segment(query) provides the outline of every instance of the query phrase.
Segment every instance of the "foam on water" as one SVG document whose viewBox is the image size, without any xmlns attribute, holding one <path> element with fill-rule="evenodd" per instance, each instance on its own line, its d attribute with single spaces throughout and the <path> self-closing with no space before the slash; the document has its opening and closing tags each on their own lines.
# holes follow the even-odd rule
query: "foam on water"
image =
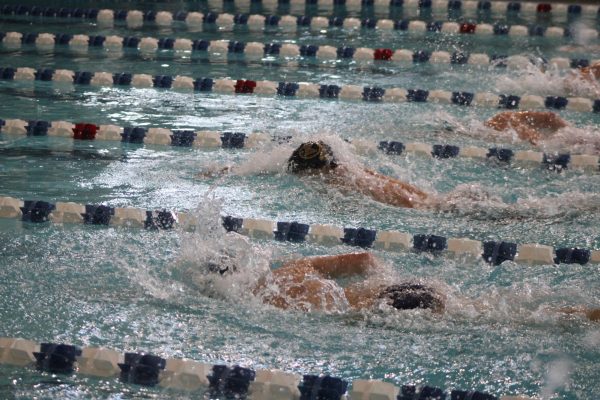
<svg viewBox="0 0 600 400">
<path fill-rule="evenodd" d="M 268 272 L 271 253 L 269 249 L 252 243 L 246 238 L 236 233 L 227 233 L 221 223 L 219 200 L 209 193 L 191 214 L 194 230 L 184 228 L 180 233 L 181 246 L 178 261 L 173 265 L 172 270 L 178 278 L 188 285 L 211 297 L 245 299 L 252 299 L 251 289 L 262 276 Z"/>
<path fill-rule="evenodd" d="M 494 193 L 478 184 L 460 184 L 451 192 L 439 196 L 433 205 L 434 210 L 445 212 L 451 212 L 463 216 L 469 216 L 473 218 L 490 220 L 499 219 L 522 219 L 526 218 L 533 219 L 573 218 L 587 212 L 594 212 L 600 210 L 600 195 L 593 193 L 569 192 L 541 198 L 533 196 L 519 199 L 514 203 L 505 203 L 499 195 Z"/>
<path fill-rule="evenodd" d="M 550 95 L 565 96 L 564 77 L 556 67 L 549 67 L 547 70 L 537 63 L 534 58 L 533 62 L 528 64 L 526 68 L 519 69 L 515 71 L 514 75 L 503 75 L 497 78 L 495 89 L 500 93 L 512 93 L 516 94 L 527 93 L 535 93 L 541 95 Z"/>
<path fill-rule="evenodd" d="M 545 384 L 540 393 L 540 398 L 543 400 L 549 400 L 555 397 L 555 393 L 561 388 L 568 384 L 570 375 L 574 366 L 573 361 L 563 354 L 557 359 L 552 361 L 546 365 L 546 371 Z"/>
<path fill-rule="evenodd" d="M 576 127 L 572 126 L 568 126 L 557 131 L 552 137 L 540 142 L 540 147 L 546 151 L 553 152 L 568 151 L 574 154 L 583 154 L 600 155 L 600 130 L 594 126 Z"/>
<path fill-rule="evenodd" d="M 535 62 L 535 61 L 527 65 L 527 67 L 516 71 L 515 75 L 503 75 L 499 77 L 496 82 L 496 90 L 500 93 L 513 93 L 517 94 L 526 93 L 534 93 L 540 95 L 545 95 L 579 97 L 584 97 L 595 99 L 600 96 L 600 82 L 583 79 L 581 75 L 574 71 L 563 72 L 553 65 L 546 68 Z"/>
</svg>

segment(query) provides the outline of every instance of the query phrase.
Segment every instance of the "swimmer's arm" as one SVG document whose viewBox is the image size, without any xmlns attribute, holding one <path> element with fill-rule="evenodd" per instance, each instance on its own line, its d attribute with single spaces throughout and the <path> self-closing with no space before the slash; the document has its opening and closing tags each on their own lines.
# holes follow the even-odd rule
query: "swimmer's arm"
<svg viewBox="0 0 600 400">
<path fill-rule="evenodd" d="M 584 80 L 589 82 L 593 82 L 595 80 L 600 80 L 600 63 L 596 63 L 592 65 L 587 67 L 584 67 L 580 69 L 578 74 L 575 75 L 575 79 L 577 76 Z"/>
<path fill-rule="evenodd" d="M 428 196 L 425 192 L 419 189 L 415 186 L 407 183 L 376 172 L 368 169 L 363 170 L 369 175 L 373 176 L 385 182 L 390 183 L 399 187 L 408 192 L 416 194 L 420 196 Z"/>
<path fill-rule="evenodd" d="M 524 124 L 516 124 L 512 126 L 518 135 L 521 140 L 525 140 L 530 142 L 531 144 L 536 145 L 538 142 L 540 137 L 540 133 L 535 129 L 528 126 Z"/>
<path fill-rule="evenodd" d="M 359 189 L 364 193 L 369 195 L 377 201 L 392 205 L 413 208 L 424 204 L 429 199 L 429 194 L 410 184 L 378 173 L 371 170 L 365 169 L 367 179 L 357 178 L 355 182 Z"/>
<path fill-rule="evenodd" d="M 567 126 L 566 122 L 556 114 L 552 112 L 538 111 L 523 111 L 521 112 L 515 113 L 515 117 L 518 122 L 525 125 L 528 125 L 534 128 L 541 129 L 546 129 L 557 130 Z"/>
<path fill-rule="evenodd" d="M 354 253 L 326 256 L 308 257 L 290 261 L 284 264 L 280 269 L 283 270 L 302 270 L 310 268 L 326 278 L 331 279 L 354 275 L 363 275 L 367 273 L 376 266 L 377 262 L 375 257 L 369 253 L 365 252 L 363 253 Z"/>
<path fill-rule="evenodd" d="M 484 125 L 498 131 L 503 131 L 509 127 L 508 122 L 512 116 L 513 112 L 508 111 L 506 112 L 502 112 L 496 115 L 484 122 Z"/>
<path fill-rule="evenodd" d="M 593 322 L 600 322 L 600 308 L 589 308 L 581 306 L 576 307 L 564 307 L 557 310 L 556 311 L 563 314 L 572 315 L 578 315 L 585 316 L 589 320 Z"/>
<path fill-rule="evenodd" d="M 511 128 L 515 130 L 521 140 L 526 140 L 533 144 L 537 144 L 540 137 L 540 133 L 537 129 L 548 129 L 555 131 L 568 125 L 565 121 L 556 114 L 551 112 L 535 111 L 529 111 L 511 112 L 509 111 L 500 113 L 485 122 L 485 125 L 496 130 L 501 131 Z"/>
</svg>

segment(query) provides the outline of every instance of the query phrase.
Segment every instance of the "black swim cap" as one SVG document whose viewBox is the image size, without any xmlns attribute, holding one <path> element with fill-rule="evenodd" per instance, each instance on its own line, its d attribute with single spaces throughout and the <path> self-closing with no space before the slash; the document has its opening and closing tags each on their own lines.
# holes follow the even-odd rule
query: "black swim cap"
<svg viewBox="0 0 600 400">
<path fill-rule="evenodd" d="M 444 307 L 444 303 L 435 290 L 430 287 L 421 284 L 409 283 L 401 283 L 403 284 L 392 285 L 387 287 L 380 293 L 379 298 L 384 298 L 389 300 L 388 304 L 399 310 L 406 310 L 419 308 L 426 309 L 441 309 Z"/>
<path fill-rule="evenodd" d="M 298 172 L 310 169 L 321 169 L 327 167 L 333 168 L 337 167 L 337 163 L 334 157 L 330 146 L 321 141 L 316 142 L 310 141 L 301 144 L 292 154 L 288 160 L 288 170 L 293 173 L 298 173 Z"/>
</svg>

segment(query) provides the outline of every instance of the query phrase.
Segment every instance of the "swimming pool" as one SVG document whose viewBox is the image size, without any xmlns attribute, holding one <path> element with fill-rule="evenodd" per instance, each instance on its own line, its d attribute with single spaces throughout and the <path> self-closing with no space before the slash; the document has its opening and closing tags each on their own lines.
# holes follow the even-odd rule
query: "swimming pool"
<svg viewBox="0 0 600 400">
<path fill-rule="evenodd" d="M 211 251 L 230 246 L 218 229 L 221 216 L 390 231 L 563 247 L 599 249 L 600 179 L 596 168 L 569 168 L 559 173 L 539 163 L 505 163 L 486 158 L 458 157 L 439 159 L 412 152 L 395 155 L 376 150 L 380 141 L 508 148 L 516 152 L 532 149 L 529 145 L 486 135 L 481 122 L 498 111 L 496 107 L 413 102 L 392 103 L 212 93 L 118 86 L 58 85 L 50 81 L 2 80 L 0 84 L 0 119 L 37 120 L 179 130 L 264 133 L 269 137 L 292 137 L 291 143 L 268 142 L 254 148 L 206 148 L 79 140 L 62 137 L 0 134 L 0 195 L 21 199 L 188 212 L 198 229 L 150 230 L 118 226 L 23 222 L 14 218 L 0 218 L 2 336 L 85 346 L 102 346 L 124 352 L 146 351 L 167 358 L 186 358 L 210 364 L 240 365 L 254 370 L 277 369 L 298 374 L 327 374 L 347 380 L 378 379 L 397 385 L 428 385 L 448 389 L 477 390 L 498 396 L 514 394 L 566 399 L 592 399 L 599 388 L 599 326 L 578 318 L 552 314 L 549 309 L 581 304 L 597 307 L 600 290 L 597 264 L 530 264 L 510 261 L 491 266 L 479 257 L 454 257 L 427 252 L 374 250 L 396 279 L 425 278 L 448 292 L 448 312 L 441 317 L 426 312 L 344 315 L 287 313 L 260 305 L 242 287 L 209 288 L 191 283 L 181 271 Z M 144 55 L 128 48 L 118 53 L 92 47 L 84 51 L 58 45 L 46 50 L 25 44 L 14 50 L 2 45 L 2 67 L 118 72 L 379 87 L 394 87 L 520 95 L 562 96 L 549 74 L 527 75 L 522 69 L 433 63 L 326 61 L 304 56 L 295 64 L 279 57 L 251 62 L 235 55 L 213 59 L 207 54 L 177 54 L 167 49 Z M 133 31 L 120 21 L 111 29 L 87 21 L 2 15 L 0 31 L 179 38 L 301 44 L 514 55 L 531 53 L 545 57 L 600 59 L 594 39 L 569 52 L 573 38 L 508 37 L 431 33 L 416 36 L 405 32 L 330 28 L 318 31 L 251 33 L 244 29 L 220 30 L 213 26 L 193 33 L 183 25 L 159 28 L 151 23 Z M 322 138 L 334 143 L 341 156 L 441 194 L 458 193 L 454 206 L 438 211 L 395 208 L 324 186 L 323 182 L 285 175 L 284 160 L 296 144 L 306 138 Z M 134 385 L 77 374 L 58 375 L 4 365 L 2 369 L 2 397 L 37 398 L 203 397 L 204 390 L 189 392 Z M 355 248 L 309 241 L 295 243 L 256 238 L 236 245 L 252 266 L 304 255 L 341 253 Z M 91 8 L 244 12 L 237 5 L 131 2 L 124 5 L 106 1 Z M 559 26 L 581 23 L 596 29 L 594 16 L 545 18 L 529 12 L 515 17 L 472 14 L 485 23 L 501 17 L 511 24 Z M 295 11 L 275 9 L 278 14 L 407 18 L 389 10 L 356 11 L 310 5 Z M 598 113 L 563 109 L 559 114 L 574 124 L 573 135 L 597 131 Z M 229 163 L 243 165 L 243 173 L 217 178 L 198 178 L 197 173 Z M 415 13 L 414 17 L 430 22 L 449 16 Z M 64 1 L 52 7 L 87 7 L 85 3 Z M 368 151 L 360 151 L 343 140 L 368 143 Z M 594 145 L 577 149 L 596 155 Z M 554 148 L 533 149 L 554 155 Z M 264 11 L 251 2 L 251 13 Z"/>
</svg>

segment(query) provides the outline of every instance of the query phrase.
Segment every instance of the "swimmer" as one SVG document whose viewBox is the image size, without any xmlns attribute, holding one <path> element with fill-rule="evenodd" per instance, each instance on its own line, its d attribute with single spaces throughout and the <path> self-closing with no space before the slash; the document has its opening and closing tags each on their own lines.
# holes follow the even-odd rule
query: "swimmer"
<svg viewBox="0 0 600 400">
<path fill-rule="evenodd" d="M 383 268 L 376 257 L 367 252 L 308 257 L 291 260 L 260 278 L 252 287 L 251 292 L 264 303 L 284 310 L 332 312 L 361 311 L 380 309 L 382 305 L 398 310 L 427 310 L 434 314 L 441 314 L 445 312 L 446 296 L 434 286 L 415 281 L 389 283 L 377 273 Z M 580 306 L 554 309 L 547 309 L 554 313 L 582 316 L 591 321 L 600 322 L 600 309 L 588 308 Z M 235 267 L 228 266 L 224 268 L 210 268 L 221 276 L 237 271 Z M 338 283 L 338 279 L 351 280 L 360 276 L 360 281 L 343 286 Z M 485 309 L 482 305 L 475 302 L 474 307 Z"/>
<path fill-rule="evenodd" d="M 427 208 L 433 200 L 433 196 L 407 183 L 362 167 L 352 168 L 337 160 L 330 146 L 322 141 L 309 141 L 302 144 L 294 150 L 287 162 L 287 171 L 298 176 L 318 176 L 323 178 L 325 182 L 341 189 L 361 193 L 379 202 L 394 206 L 412 208 Z M 216 171 L 206 171 L 198 175 L 202 177 L 212 177 L 232 172 L 232 167 L 226 167 Z"/>
<path fill-rule="evenodd" d="M 265 303 L 283 309 L 290 309 L 302 311 L 319 311 L 330 312 L 348 309 L 355 311 L 371 309 L 382 301 L 397 310 L 420 309 L 427 309 L 435 313 L 443 313 L 445 297 L 429 286 L 413 282 L 386 284 L 373 279 L 368 279 L 342 287 L 335 280 L 337 279 L 372 275 L 376 272 L 378 263 L 375 257 L 368 252 L 302 258 L 290 261 L 258 281 L 252 292 Z"/>
<path fill-rule="evenodd" d="M 365 168 L 351 169 L 336 159 L 330 146 L 322 141 L 309 141 L 301 144 L 292 154 L 288 160 L 287 170 L 291 173 L 299 176 L 316 175 L 323 177 L 326 182 L 343 189 L 358 192 L 370 197 L 376 201 L 394 206 L 413 208 L 424 208 L 428 203 L 430 195 L 412 185 Z"/>
<path fill-rule="evenodd" d="M 498 131 L 504 131 L 512 128 L 518 135 L 521 140 L 526 140 L 535 145 L 541 140 L 550 139 L 559 129 L 569 126 L 566 122 L 553 112 L 535 111 L 506 111 L 496 115 L 484 123 L 486 126 Z"/>
<path fill-rule="evenodd" d="M 471 215 L 480 216 L 484 208 L 487 218 L 495 213 L 502 214 L 502 218 L 516 218 L 531 217 L 531 211 L 544 204 L 544 199 L 536 199 L 532 206 L 523 207 L 519 203 L 507 204 L 502 199 L 483 190 L 477 185 L 460 185 L 447 194 L 431 192 L 427 192 L 407 183 L 362 167 L 353 163 L 346 163 L 337 159 L 330 146 L 322 141 L 309 141 L 302 144 L 295 149 L 287 161 L 287 171 L 298 176 L 311 176 L 320 178 L 323 182 L 344 192 L 360 193 L 378 202 L 393 206 L 445 212 L 459 212 L 465 215 Z M 227 167 L 219 171 L 218 175 L 234 171 L 236 167 Z M 213 172 L 201 173 L 203 177 L 216 175 Z M 597 209 L 596 203 L 590 202 L 589 207 Z M 586 202 L 581 208 L 588 206 Z M 550 200 L 555 204 L 555 198 Z"/>
</svg>

